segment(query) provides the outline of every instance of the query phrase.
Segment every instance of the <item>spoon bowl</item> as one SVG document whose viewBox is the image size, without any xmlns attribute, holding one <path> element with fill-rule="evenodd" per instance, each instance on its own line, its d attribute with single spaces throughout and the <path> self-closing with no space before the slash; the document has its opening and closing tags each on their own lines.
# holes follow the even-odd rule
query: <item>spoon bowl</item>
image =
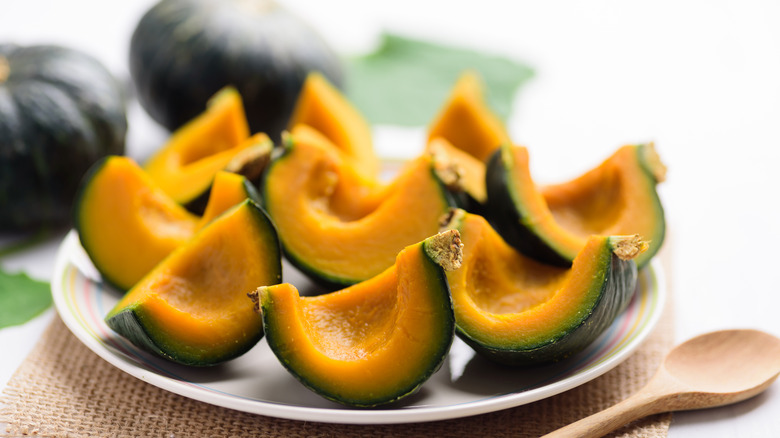
<svg viewBox="0 0 780 438">
<path fill-rule="evenodd" d="M 664 360 L 662 368 L 682 385 L 686 385 L 688 390 L 716 394 L 723 398 L 730 394 L 749 392 L 755 388 L 761 388 L 772 383 L 780 371 L 780 340 L 772 335 L 756 330 L 727 330 L 702 335 L 687 341 L 671 351 Z"/>
<path fill-rule="evenodd" d="M 767 333 L 755 330 L 724 330 L 698 336 L 674 348 L 665 358 L 661 366 L 649 383 L 633 396 L 605 410 L 571 424 L 546 436 L 550 437 L 600 437 L 625 424 L 648 415 L 664 412 L 707 408 L 735 403 L 757 395 L 770 386 L 780 374 L 780 339 Z"/>
</svg>

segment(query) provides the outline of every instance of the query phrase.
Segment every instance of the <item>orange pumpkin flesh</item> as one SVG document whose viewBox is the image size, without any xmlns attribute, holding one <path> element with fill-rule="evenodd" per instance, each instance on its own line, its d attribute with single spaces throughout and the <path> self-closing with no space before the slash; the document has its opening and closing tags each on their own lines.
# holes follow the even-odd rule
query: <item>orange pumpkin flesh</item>
<svg viewBox="0 0 780 438">
<path fill-rule="evenodd" d="M 472 72 L 462 74 L 453 88 L 447 101 L 429 128 L 428 141 L 441 137 L 448 141 L 455 147 L 466 152 L 481 162 L 485 162 L 500 145 L 510 142 L 509 136 L 501 120 L 488 106 L 484 99 L 482 85 L 477 75 Z"/>
<path fill-rule="evenodd" d="M 87 174 L 77 199 L 75 211 L 75 223 L 82 245 L 105 280 L 121 290 L 129 289 L 169 253 L 186 242 L 209 221 L 227 209 L 249 197 L 257 197 L 243 176 L 233 174 L 217 175 L 210 199 L 207 215 L 203 219 L 191 214 L 165 194 L 131 158 L 112 156 L 99 163 Z"/>
<path fill-rule="evenodd" d="M 398 255 L 394 265 L 371 279 L 339 291 L 316 297 L 300 297 L 294 285 L 286 284 L 260 288 L 252 298 L 261 306 L 268 343 L 283 365 L 304 384 L 326 398 L 352 406 L 374 406 L 395 401 L 413 392 L 439 367 L 451 344 L 454 324 L 448 289 L 441 266 L 431 254 L 428 242 L 434 239 L 447 239 L 446 257 L 453 257 L 451 252 L 460 251 L 460 245 L 452 236 L 458 236 L 451 231 L 403 249 Z"/>
<path fill-rule="evenodd" d="M 635 146 L 625 146 L 618 150 L 600 165 L 577 178 L 560 184 L 545 186 L 540 190 L 556 222 L 583 240 L 593 234 L 611 235 L 626 234 L 630 230 L 649 237 L 656 235 L 654 230 L 657 225 L 654 199 L 648 199 L 648 193 L 655 193 L 655 184 L 664 178 L 653 174 L 653 178 L 649 178 L 636 155 L 642 152 Z"/>
<path fill-rule="evenodd" d="M 339 151 L 321 142 L 298 141 L 296 137 L 289 137 L 288 145 L 283 154 L 272 162 L 265 177 L 263 200 L 266 209 L 276 225 L 286 254 L 297 266 L 317 280 L 337 285 L 348 285 L 373 277 L 393 264 L 396 254 L 407 245 L 417 242 L 437 232 L 439 218 L 449 207 L 452 201 L 433 169 L 435 163 L 432 157 L 426 155 L 410 162 L 391 184 L 383 185 L 372 179 L 365 179 Z"/>
<path fill-rule="evenodd" d="M 215 218 L 246 199 L 250 199 L 258 203 L 260 203 L 259 194 L 254 187 L 244 176 L 230 172 L 220 171 L 215 175 L 213 184 L 210 192 L 209 201 L 203 215 L 199 221 L 198 229 L 202 228 Z"/>
<path fill-rule="evenodd" d="M 127 157 L 113 156 L 96 165 L 87 177 L 77 202 L 75 223 L 82 245 L 105 280 L 122 290 L 128 289 L 168 254 L 188 240 L 198 227 L 199 218 L 188 212 L 159 189 L 134 161 Z"/>
<path fill-rule="evenodd" d="M 590 235 L 622 235 L 639 234 L 651 247 L 636 259 L 636 264 L 642 268 L 659 249 L 664 237 L 665 225 L 662 206 L 655 189 L 656 184 L 662 180 L 665 170 L 652 145 L 624 146 L 598 166 L 579 177 L 564 183 L 538 188 L 530 175 L 528 150 L 524 147 L 505 145 L 495 153 L 488 166 L 487 183 L 489 201 L 488 211 L 498 230 L 507 241 L 524 252 L 547 262 L 563 266 L 570 265 Z"/>
<path fill-rule="evenodd" d="M 161 262 L 129 291 L 106 317 L 107 325 L 137 345 L 163 357 L 183 364 L 210 365 L 232 358 L 246 351 L 262 337 L 262 324 L 246 297 L 246 292 L 260 285 L 277 284 L 281 279 L 281 260 L 278 242 L 271 223 L 254 202 L 247 200 L 211 222 L 183 246 L 178 248 Z M 234 239 L 235 230 L 242 230 L 241 239 Z"/>
<path fill-rule="evenodd" d="M 379 161 L 374 152 L 370 126 L 359 112 L 322 74 L 314 72 L 308 75 L 300 93 L 294 110 L 288 125 L 288 129 L 293 130 L 299 125 L 304 125 L 319 132 L 354 161 L 360 173 L 368 177 L 375 177 L 379 172 Z"/>
</svg>

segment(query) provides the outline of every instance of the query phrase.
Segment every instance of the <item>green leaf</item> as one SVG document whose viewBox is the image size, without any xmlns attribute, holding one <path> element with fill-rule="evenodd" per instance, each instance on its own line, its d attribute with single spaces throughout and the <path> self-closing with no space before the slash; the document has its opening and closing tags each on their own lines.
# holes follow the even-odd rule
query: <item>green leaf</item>
<svg viewBox="0 0 780 438">
<path fill-rule="evenodd" d="M 0 270 L 0 328 L 24 323 L 38 315 L 51 306 L 52 300 L 49 283 L 32 279 L 24 273 L 11 274 Z"/>
<path fill-rule="evenodd" d="M 384 34 L 379 48 L 373 53 L 347 60 L 347 72 L 345 84 L 345 94 L 370 122 L 411 126 L 426 125 L 431 122 L 445 102 L 459 76 L 467 69 L 479 72 L 486 87 L 486 96 L 491 107 L 504 120 L 509 114 L 516 89 L 533 76 L 533 71 L 527 66 L 509 59 L 464 49 L 411 39 L 391 34 Z"/>
</svg>

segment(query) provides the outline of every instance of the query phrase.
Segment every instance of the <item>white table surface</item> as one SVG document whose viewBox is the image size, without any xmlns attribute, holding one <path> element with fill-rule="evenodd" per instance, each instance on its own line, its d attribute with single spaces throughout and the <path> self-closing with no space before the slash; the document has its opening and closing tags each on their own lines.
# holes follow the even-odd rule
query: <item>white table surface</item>
<svg viewBox="0 0 780 438">
<path fill-rule="evenodd" d="M 768 1 L 657 1 L 651 2 L 601 1 L 512 2 L 495 0 L 472 2 L 429 2 L 402 0 L 381 3 L 338 0 L 323 2 L 289 0 L 284 2 L 315 26 L 342 53 L 357 53 L 371 49 L 381 28 L 515 57 L 529 63 L 538 75 L 519 92 L 508 126 L 514 141 L 530 147 L 534 174 L 540 182 L 564 180 L 592 167 L 624 143 L 653 141 L 669 169 L 668 180 L 659 187 L 667 212 L 674 266 L 672 276 L 677 341 L 702 333 L 724 328 L 757 328 L 780 336 L 780 287 L 776 286 L 775 250 L 780 247 L 780 209 L 777 195 L 780 179 L 780 3 Z M 23 44 L 55 42 L 84 50 L 102 60 L 119 78 L 127 78 L 127 52 L 131 31 L 151 0 L 104 2 L 96 0 L 5 0 L 0 13 L 0 42 L 12 41 Z M 675 414 L 670 437 L 780 437 L 780 383 L 761 396 L 730 407 Z M 51 310 L 25 325 L 0 330 L 0 388 L 8 381 L 55 313 Z M 129 156 L 142 157 L 165 139 L 165 133 L 135 104 L 130 107 Z M 54 241 L 0 262 L 8 270 L 23 269 L 36 278 L 49 279 L 58 242 Z M 405 139 L 413 150 L 422 145 L 423 131 L 376 127 L 378 149 Z"/>
</svg>

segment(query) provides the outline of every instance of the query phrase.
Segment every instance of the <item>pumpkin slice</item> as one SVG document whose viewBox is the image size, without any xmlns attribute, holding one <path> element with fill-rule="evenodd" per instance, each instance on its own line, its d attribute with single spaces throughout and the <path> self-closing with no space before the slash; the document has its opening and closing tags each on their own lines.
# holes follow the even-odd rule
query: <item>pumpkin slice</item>
<svg viewBox="0 0 780 438">
<path fill-rule="evenodd" d="M 273 225 L 257 204 L 246 199 L 211 222 L 184 245 L 176 249 L 130 290 L 105 317 L 108 326 L 140 348 L 172 361 L 187 365 L 205 366 L 217 364 L 241 355 L 255 345 L 263 337 L 262 320 L 255 314 L 251 304 L 246 298 L 246 293 L 260 285 L 271 285 L 281 282 L 281 251 Z M 241 230 L 241 238 L 235 238 L 237 230 Z"/>
<path fill-rule="evenodd" d="M 464 247 L 462 268 L 447 273 L 454 304 L 457 334 L 479 353 L 496 362 L 513 365 L 531 365 L 560 360 L 584 349 L 606 330 L 633 297 L 636 285 L 637 269 L 632 259 L 645 250 L 646 244 L 634 236 L 593 236 L 589 238 L 569 269 L 543 264 L 523 255 L 507 244 L 483 217 L 456 209 L 444 222 L 444 227 L 459 230 Z"/>
<path fill-rule="evenodd" d="M 228 208 L 248 198 L 257 200 L 257 193 L 243 176 L 223 172 L 216 177 L 207 216 L 201 218 L 189 212 L 164 193 L 131 158 L 120 156 L 110 156 L 96 163 L 86 175 L 76 200 L 74 223 L 82 245 L 105 281 L 120 290 L 127 290 L 171 252 L 189 240 L 199 228 Z"/>
<path fill-rule="evenodd" d="M 374 177 L 378 175 L 380 168 L 379 161 L 374 151 L 371 133 L 371 128 L 360 112 L 347 100 L 345 96 L 320 73 L 312 72 L 307 77 L 301 90 L 292 115 L 288 124 L 288 129 L 292 130 L 298 125 L 306 125 L 318 131 L 354 161 L 357 169 L 367 177 Z"/>
<path fill-rule="evenodd" d="M 461 247 L 456 231 L 450 230 L 409 246 L 399 253 L 393 266 L 374 278 L 339 291 L 316 297 L 300 297 L 294 285 L 286 284 L 261 288 L 249 295 L 261 309 L 268 344 L 284 366 L 307 387 L 326 398 L 350 406 L 371 407 L 396 401 L 415 392 L 441 365 L 453 341 L 454 320 L 451 300 L 444 270 L 459 267 Z"/>
<path fill-rule="evenodd" d="M 453 146 L 450 142 L 441 137 L 437 137 L 428 142 L 426 148 L 426 152 L 440 157 L 442 162 L 450 162 L 458 174 L 458 190 L 463 196 L 459 203 L 469 211 L 477 213 L 481 212 L 487 200 L 487 194 L 485 184 L 485 176 L 486 168 L 485 164 L 466 152 Z"/>
<path fill-rule="evenodd" d="M 217 172 L 221 169 L 243 174 L 253 181 L 258 181 L 261 173 L 269 158 L 273 145 L 267 135 L 260 133 L 250 136 L 241 98 L 237 91 L 231 87 L 225 87 L 210 100 L 206 110 L 197 117 L 174 132 L 168 142 L 144 164 L 144 169 L 156 184 L 177 202 L 198 214 L 202 213 L 208 198 L 208 191 Z"/>
<path fill-rule="evenodd" d="M 225 171 L 219 171 L 215 176 L 212 186 L 209 192 L 209 199 L 203 215 L 200 219 L 197 228 L 201 229 L 214 219 L 229 209 L 247 199 L 260 203 L 260 196 L 254 184 L 248 180 L 245 176 L 231 172 Z"/>
<path fill-rule="evenodd" d="M 649 249 L 636 259 L 637 266 L 644 267 L 661 247 L 665 232 L 664 212 L 655 186 L 664 179 L 665 169 L 652 144 L 623 146 L 600 165 L 571 181 L 538 189 L 530 176 L 528 151 L 525 147 L 505 145 L 491 157 L 487 171 L 488 210 L 490 219 L 498 231 L 509 243 L 528 255 L 557 266 L 569 266 L 585 244 L 590 235 L 623 235 L 638 234 L 649 243 Z"/>
<path fill-rule="evenodd" d="M 484 99 L 482 83 L 476 73 L 468 72 L 461 75 L 454 87 L 446 103 L 429 127 L 428 142 L 438 137 L 444 138 L 455 147 L 468 153 L 479 161 L 484 163 L 497 148 L 502 144 L 510 142 L 509 136 L 501 120 L 489 107 Z"/>
<path fill-rule="evenodd" d="M 263 184 L 262 198 L 266 210 L 276 225 L 286 254 L 292 263 L 312 278 L 324 284 L 334 287 L 353 284 L 375 276 L 393 264 L 397 253 L 404 247 L 438 232 L 438 219 L 455 203 L 441 180 L 447 173 L 445 169 L 437 169 L 437 163 L 431 156 L 425 155 L 408 163 L 392 183 L 385 185 L 363 176 L 350 160 L 345 159 L 341 151 L 318 141 L 299 141 L 299 137 L 287 136 L 285 149 L 269 165 Z"/>
</svg>

